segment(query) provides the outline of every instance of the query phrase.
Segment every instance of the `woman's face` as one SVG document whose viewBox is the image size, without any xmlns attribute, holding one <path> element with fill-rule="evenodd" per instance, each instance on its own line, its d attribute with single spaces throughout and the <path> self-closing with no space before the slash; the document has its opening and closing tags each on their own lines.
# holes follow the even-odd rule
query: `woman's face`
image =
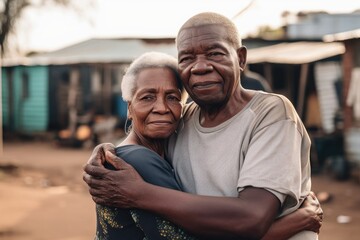
<svg viewBox="0 0 360 240">
<path fill-rule="evenodd" d="M 129 112 L 129 116 L 132 120 L 132 126 L 134 131 L 144 137 L 153 139 L 160 138 L 167 138 L 176 130 L 181 114 L 182 107 L 181 102 L 181 93 L 178 87 L 174 73 L 169 68 L 149 68 L 141 71 L 138 75 L 136 86 L 136 91 L 131 101 L 128 106 Z"/>
</svg>

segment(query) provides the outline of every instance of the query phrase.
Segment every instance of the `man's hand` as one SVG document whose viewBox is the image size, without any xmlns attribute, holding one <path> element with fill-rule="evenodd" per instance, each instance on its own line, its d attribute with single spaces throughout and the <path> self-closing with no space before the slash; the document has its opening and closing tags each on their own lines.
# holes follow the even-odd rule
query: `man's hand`
<svg viewBox="0 0 360 240">
<path fill-rule="evenodd" d="M 101 144 L 95 148 L 88 162 L 84 167 L 83 180 L 89 185 L 89 193 L 91 194 L 94 201 L 99 204 L 124 208 L 131 208 L 136 207 L 133 199 L 137 197 L 138 192 L 137 191 L 144 182 L 141 177 L 132 166 L 127 163 L 113 154 L 114 150 L 114 146 L 110 144 Z M 116 170 L 112 170 L 106 169 L 103 165 L 104 161 L 108 162 L 116 168 Z"/>
<path fill-rule="evenodd" d="M 305 230 L 307 230 L 319 233 L 323 220 L 323 211 L 318 200 L 313 192 L 310 192 L 310 193 L 305 200 L 301 207 L 298 209 L 297 214 L 302 215 L 304 217 L 303 220 L 306 221 L 305 228 Z"/>
<path fill-rule="evenodd" d="M 109 151 L 110 152 L 114 154 L 115 154 L 115 146 L 111 143 L 104 143 L 97 145 L 94 149 L 87 163 L 88 164 L 92 165 L 99 166 L 103 165 L 106 160 L 105 152 Z"/>
<path fill-rule="evenodd" d="M 307 230 L 319 233 L 322 225 L 323 219 L 323 211 L 318 200 L 313 192 L 310 192 L 310 193 L 307 197 L 303 203 L 300 208 L 293 213 L 286 216 L 284 217 L 288 217 L 289 220 L 291 217 L 293 222 L 297 222 L 301 226 L 301 231 Z"/>
<path fill-rule="evenodd" d="M 275 239 L 279 240 L 288 239 L 298 233 L 304 231 L 312 231 L 318 234 L 322 225 L 323 217 L 323 211 L 314 193 L 310 191 L 310 193 L 307 197 L 303 203 L 301 207 L 294 212 L 283 217 L 275 221 L 266 235 L 261 240 L 271 240 Z"/>
</svg>

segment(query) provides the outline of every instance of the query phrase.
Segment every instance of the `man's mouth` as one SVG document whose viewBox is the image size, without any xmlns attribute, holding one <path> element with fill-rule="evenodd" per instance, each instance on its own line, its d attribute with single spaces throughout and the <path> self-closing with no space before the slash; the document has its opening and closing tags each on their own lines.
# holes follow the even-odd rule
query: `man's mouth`
<svg viewBox="0 0 360 240">
<path fill-rule="evenodd" d="M 205 90 L 210 89 L 216 87 L 217 87 L 221 84 L 218 82 L 210 81 L 212 82 L 204 82 L 196 83 L 193 85 L 193 89 L 196 90 Z"/>
<path fill-rule="evenodd" d="M 216 85 L 218 85 L 218 83 L 209 83 L 211 84 L 198 85 L 194 85 L 194 88 L 197 89 L 205 89 L 213 87 Z"/>
</svg>

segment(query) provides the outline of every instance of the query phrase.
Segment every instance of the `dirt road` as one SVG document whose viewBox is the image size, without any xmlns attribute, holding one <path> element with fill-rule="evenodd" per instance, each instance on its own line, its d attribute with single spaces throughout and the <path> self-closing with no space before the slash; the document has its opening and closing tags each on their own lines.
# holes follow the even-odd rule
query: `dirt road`
<svg viewBox="0 0 360 240">
<path fill-rule="evenodd" d="M 50 142 L 36 142 L 32 141 L 22 142 L 4 142 L 4 154 L 0 158 L 0 199 L 0 239 L 13 240 L 86 240 L 93 239 L 95 224 L 95 218 L 94 205 L 82 180 L 82 166 L 90 155 L 91 149 L 73 149 L 57 147 Z M 325 213 L 324 222 L 320 236 L 320 240 L 358 240 L 360 235 L 360 183 L 353 178 L 349 180 L 340 182 L 326 174 L 313 176 L 313 189 L 316 193 L 323 191 L 330 193 L 332 197 L 330 202 L 322 204 Z M 340 224 L 338 220 L 347 220 L 350 222 Z"/>
</svg>

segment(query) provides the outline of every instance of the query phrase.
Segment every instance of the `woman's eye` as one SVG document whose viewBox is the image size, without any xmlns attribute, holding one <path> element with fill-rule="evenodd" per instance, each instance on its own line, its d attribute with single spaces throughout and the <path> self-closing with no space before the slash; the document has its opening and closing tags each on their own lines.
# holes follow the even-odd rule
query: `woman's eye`
<svg viewBox="0 0 360 240">
<path fill-rule="evenodd" d="M 150 95 L 144 95 L 146 96 L 142 96 L 140 99 L 140 100 L 145 101 L 149 101 L 154 99 L 154 96 Z"/>
<path fill-rule="evenodd" d="M 174 101 L 179 102 L 181 100 L 180 97 L 174 95 L 170 95 L 167 97 L 170 101 Z"/>
</svg>

